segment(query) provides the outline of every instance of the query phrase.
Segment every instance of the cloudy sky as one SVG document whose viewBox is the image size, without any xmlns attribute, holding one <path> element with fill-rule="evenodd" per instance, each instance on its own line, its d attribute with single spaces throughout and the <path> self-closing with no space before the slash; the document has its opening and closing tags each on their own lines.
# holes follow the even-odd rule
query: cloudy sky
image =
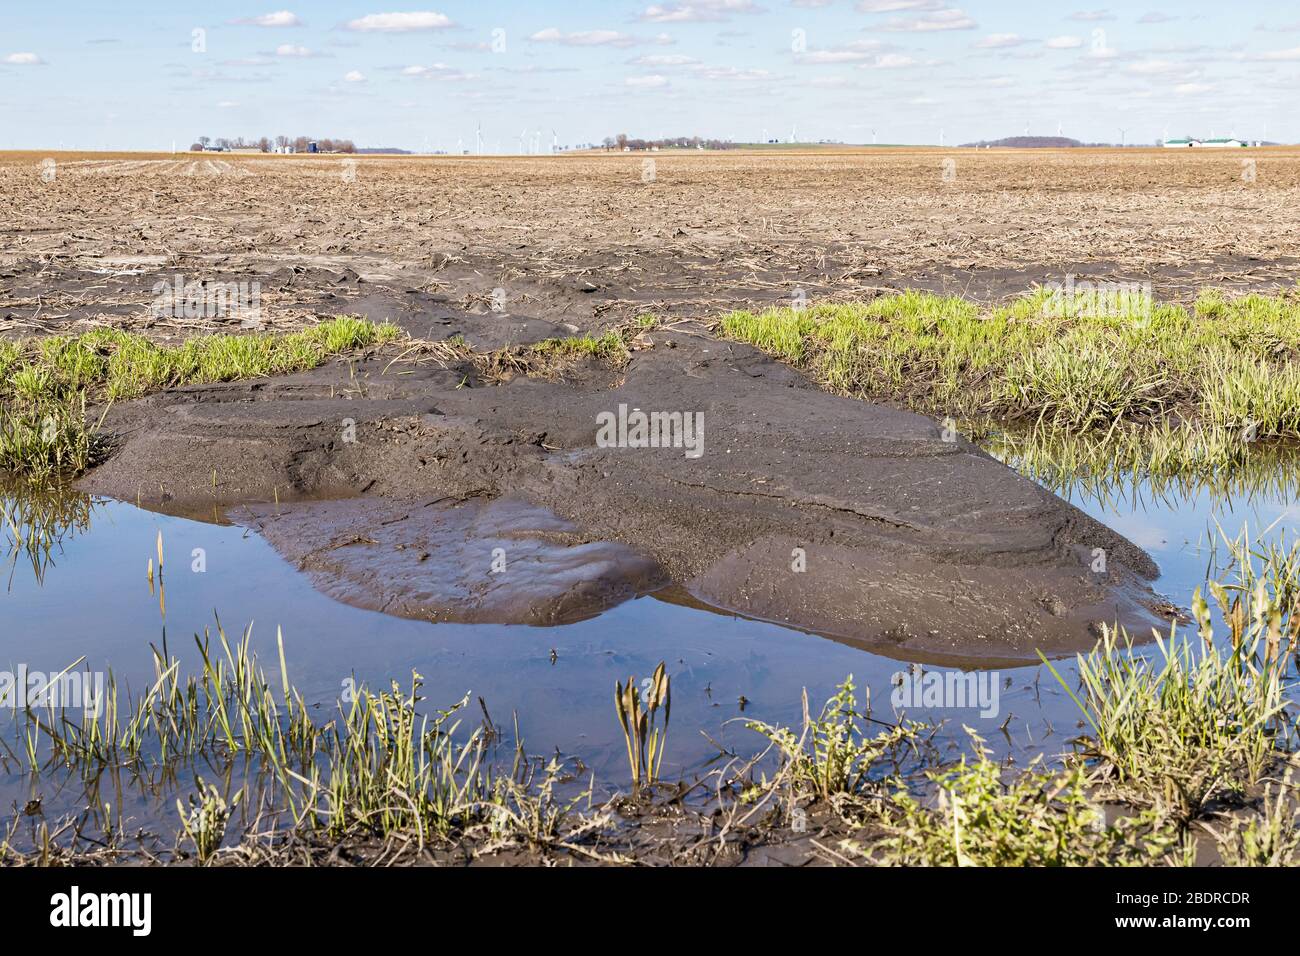
<svg viewBox="0 0 1300 956">
<path fill-rule="evenodd" d="M 349 137 L 362 146 L 395 146 L 420 150 L 473 148 L 477 126 L 489 151 L 520 151 L 520 141 L 577 145 L 622 132 L 637 136 L 698 135 L 748 141 L 768 138 L 896 143 L 954 143 L 1030 132 L 1105 141 L 1153 142 L 1166 133 L 1300 140 L 1300 7 L 1246 0 L 1230 3 L 1196 0 L 1090 8 L 1047 0 L 972 0 L 957 6 L 942 0 L 444 0 L 427 7 L 394 7 L 358 0 L 256 5 L 235 1 L 51 0 L 6 4 L 0 36 L 0 148 L 96 148 L 169 149 L 200 136 L 308 135 Z"/>
</svg>

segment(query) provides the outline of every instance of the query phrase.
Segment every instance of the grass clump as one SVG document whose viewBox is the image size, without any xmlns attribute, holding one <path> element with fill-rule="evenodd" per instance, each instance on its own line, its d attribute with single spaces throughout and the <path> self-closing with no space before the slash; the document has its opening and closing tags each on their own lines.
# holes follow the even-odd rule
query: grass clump
<svg viewBox="0 0 1300 956">
<path fill-rule="evenodd" d="M 491 847 L 524 844 L 581 853 L 575 837 L 605 826 L 602 815 L 575 821 L 574 809 L 591 791 L 564 800 L 555 792 L 560 766 L 553 759 L 539 786 L 520 746 L 510 777 L 499 776 L 486 761 L 491 733 L 484 725 L 463 733 L 459 718 L 470 697 L 432 713 L 422 708 L 421 675 L 413 673 L 409 686 L 375 692 L 359 685 L 344 695 L 333 718 L 319 722 L 300 692 L 290 684 L 282 639 L 278 639 L 279 665 L 268 678 L 251 647 L 251 628 L 232 644 L 218 622 L 215 641 L 207 631 L 195 640 L 202 666 L 197 673 L 183 674 L 179 659 L 154 650 L 155 682 L 140 696 L 123 695 L 110 674 L 94 712 L 29 708 L 19 712 L 19 745 L 7 751 L 31 773 L 67 767 L 91 782 L 124 768 L 137 779 L 175 782 L 185 768 L 202 764 L 227 783 L 223 790 L 199 780 L 187 803 L 178 799 L 179 836 L 205 864 L 218 857 L 240 803 L 273 806 L 278 839 L 328 840 L 336 844 L 377 841 L 418 850 L 464 838 Z M 236 766 L 249 769 L 257 800 L 230 783 Z"/>
<path fill-rule="evenodd" d="M 771 780 L 764 776 L 747 796 L 756 805 L 777 794 L 792 808 L 807 800 L 824 803 L 842 819 L 857 822 L 870 815 L 874 806 L 887 797 L 889 780 L 895 781 L 908 757 L 920 753 L 932 728 L 911 722 L 887 726 L 874 736 L 864 733 L 862 725 L 873 720 L 868 713 L 859 712 L 853 677 L 849 675 L 815 718 L 810 714 L 806 690 L 803 696 L 803 720 L 800 732 L 752 720 L 746 726 L 766 738 L 780 760 L 780 769 Z"/>
<path fill-rule="evenodd" d="M 616 363 L 625 362 L 630 352 L 623 337 L 618 331 L 609 331 L 598 337 L 586 336 L 547 339 L 532 346 L 531 350 L 536 355 L 548 358 L 564 359 L 595 358 Z"/>
<path fill-rule="evenodd" d="M 1158 654 L 1152 660 L 1117 645 L 1115 633 L 1108 631 L 1098 648 L 1078 661 L 1083 692 L 1077 699 L 1092 732 L 1083 741 L 1082 753 L 1093 769 L 1093 780 L 1134 805 L 1155 807 L 1184 826 L 1204 811 L 1212 798 L 1243 794 L 1269 767 L 1276 754 L 1276 722 L 1285 706 L 1276 681 L 1253 668 L 1237 666 L 1236 655 L 1224 655 L 1214 644 L 1200 649 L 1185 635 L 1158 641 Z"/>
<path fill-rule="evenodd" d="M 44 398 L 32 399 L 17 397 L 0 405 L 0 473 L 21 476 L 35 483 L 42 484 L 82 472 L 94 462 L 100 445 L 87 421 L 84 393 L 63 400 Z"/>
<path fill-rule="evenodd" d="M 1136 461 L 1143 446 L 1166 464 L 1207 467 L 1232 462 L 1243 455 L 1238 446 L 1260 440 L 1300 437 L 1300 295 L 1230 297 L 1206 290 L 1193 308 L 1148 302 L 1140 309 L 1061 309 L 1044 289 L 1007 304 L 984 309 L 962 299 L 909 291 L 867 302 L 727 313 L 718 323 L 722 336 L 748 343 L 801 368 L 826 389 L 859 398 L 892 401 L 931 414 L 1044 429 L 1052 436 L 1092 436 Z"/>
<path fill-rule="evenodd" d="M 138 334 L 102 328 L 75 336 L 56 336 L 0 344 L 0 470 L 39 482 L 74 476 L 93 464 L 103 447 L 96 439 L 96 426 L 86 420 L 86 406 L 136 398 L 165 388 L 285 374 L 314 368 L 336 355 L 356 349 L 385 344 L 401 334 L 396 326 L 350 317 L 340 317 L 298 332 L 266 335 L 213 335 L 188 340 L 177 346 L 160 345 Z"/>
<path fill-rule="evenodd" d="M 1199 641 L 1174 626 L 1166 639 L 1157 634 L 1155 655 L 1136 654 L 1126 634 L 1106 628 L 1096 649 L 1078 658 L 1079 693 L 1069 686 L 1049 662 L 1048 666 L 1079 706 L 1091 732 L 1081 741 L 1080 757 L 1089 765 L 1093 782 L 1134 805 L 1154 808 L 1184 827 L 1221 798 L 1242 798 L 1272 767 L 1289 745 L 1294 729 L 1286 712 L 1293 689 L 1286 681 L 1290 659 L 1300 645 L 1300 548 L 1273 545 L 1264 551 L 1253 552 L 1247 534 L 1226 544 L 1238 580 L 1227 585 L 1212 581 L 1209 587 L 1227 631 L 1226 640 L 1217 639 L 1213 610 L 1197 588 L 1192 603 Z"/>
</svg>

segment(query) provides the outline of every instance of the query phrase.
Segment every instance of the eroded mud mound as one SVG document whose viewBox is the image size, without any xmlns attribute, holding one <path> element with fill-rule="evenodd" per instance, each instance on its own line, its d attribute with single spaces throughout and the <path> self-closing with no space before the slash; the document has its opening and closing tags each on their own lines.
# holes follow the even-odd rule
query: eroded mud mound
<svg viewBox="0 0 1300 956">
<path fill-rule="evenodd" d="M 825 394 L 752 348 L 685 333 L 654 332 L 621 374 L 593 364 L 560 382 L 523 377 L 489 386 L 467 368 L 400 362 L 385 356 L 280 379 L 180 389 L 110 409 L 106 426 L 116 437 L 118 452 L 83 481 L 87 490 L 193 512 L 254 502 L 274 504 L 242 512 L 289 558 L 305 566 L 326 591 L 364 606 L 464 620 L 570 619 L 660 582 L 676 581 L 710 604 L 828 634 L 891 653 L 1004 659 L 1091 645 L 1097 620 L 1118 620 L 1146 635 L 1161 604 L 1144 583 L 1157 569 L 1140 549 L 999 463 L 928 418 Z M 598 447 L 600 416 L 615 416 L 633 411 L 676 413 L 703 423 L 700 447 Z M 485 583 L 484 570 L 491 542 L 539 573 Z M 487 528 L 499 513 L 480 504 L 504 498 L 529 504 L 513 537 Z M 427 569 L 415 554 L 454 541 Z M 359 500 L 295 504 L 324 496 Z M 361 534 L 369 544 L 336 546 Z M 447 502 L 477 502 L 457 512 Z"/>
</svg>

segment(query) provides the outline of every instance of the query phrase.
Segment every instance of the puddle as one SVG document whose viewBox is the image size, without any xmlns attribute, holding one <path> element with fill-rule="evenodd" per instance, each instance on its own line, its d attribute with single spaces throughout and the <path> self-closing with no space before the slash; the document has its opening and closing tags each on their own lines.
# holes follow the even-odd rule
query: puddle
<svg viewBox="0 0 1300 956">
<path fill-rule="evenodd" d="M 233 637 L 252 622 L 252 642 L 265 666 L 274 669 L 277 627 L 283 632 L 290 680 L 326 720 L 350 679 L 381 687 L 391 678 L 408 683 L 412 669 L 424 676 L 427 705 L 444 706 L 472 693 L 468 723 L 478 723 L 481 697 L 495 725 L 510 734 L 516 718 L 528 754 L 577 757 L 603 792 L 627 787 L 626 749 L 613 711 L 614 684 L 632 675 L 644 679 L 662 659 L 673 680 L 673 710 L 663 775 L 686 778 L 707 769 L 723 747 L 747 756 L 760 749 L 761 739 L 743 726 L 745 719 L 797 725 L 805 686 L 815 710 L 848 673 L 871 694 L 875 716 L 890 720 L 893 677 L 909 665 L 812 634 L 711 610 L 675 588 L 626 601 L 595 617 L 549 627 L 489 624 L 427 623 L 348 606 L 321 593 L 262 538 L 247 529 L 156 514 L 121 502 L 72 496 L 60 500 L 41 556 L 12 550 L 13 526 L 1 520 L 5 566 L 0 602 L 0 670 L 57 673 L 82 658 L 91 671 L 109 672 L 137 694 L 154 680 L 150 645 L 167 647 L 191 672 L 199 666 L 193 636 L 219 619 Z M 1161 566 L 1156 588 L 1184 607 L 1216 558 L 1214 521 L 1234 537 L 1245 525 L 1272 540 L 1292 539 L 1300 528 L 1300 511 L 1292 485 L 1238 498 L 1206 491 L 1160 495 L 1147 490 L 1102 498 L 1079 487 L 1064 489 L 1064 497 L 1146 548 Z M 965 746 L 964 723 L 980 731 L 997 753 L 1019 757 L 1064 751 L 1078 727 L 1078 711 L 1044 667 L 1023 665 L 988 673 L 997 690 L 995 713 L 984 716 L 977 709 L 909 710 L 910 717 L 948 720 L 939 740 L 954 749 Z M 86 806 L 82 785 L 67 775 L 31 780 L 0 755 L 0 801 L 7 807 L 41 797 L 47 817 Z M 96 799 L 112 801 L 145 825 L 154 811 L 146 794 L 96 792 Z M 166 614 L 146 577 L 161 532 L 165 550 Z M 32 508 L 30 501 L 0 495 L 6 515 Z M 175 794 L 168 793 L 156 819 L 173 820 Z M 0 714 L 4 740 L 14 746 L 8 715 Z M 1074 671 L 1068 660 L 1060 665 L 1068 680 Z"/>
</svg>

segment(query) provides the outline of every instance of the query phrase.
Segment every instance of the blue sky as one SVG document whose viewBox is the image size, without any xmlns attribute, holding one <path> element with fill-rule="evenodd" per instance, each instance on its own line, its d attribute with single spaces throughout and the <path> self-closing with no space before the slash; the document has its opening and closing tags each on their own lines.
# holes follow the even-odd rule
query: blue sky
<svg viewBox="0 0 1300 956">
<path fill-rule="evenodd" d="M 917 143 L 957 142 L 1029 132 L 1107 141 L 1154 142 L 1164 133 L 1300 140 L 1295 102 L 1300 98 L 1300 8 L 1248 0 L 1228 4 L 1198 0 L 1090 8 L 1073 3 L 921 0 L 623 0 L 542 2 L 440 0 L 395 7 L 386 0 L 238 2 L 51 0 L 6 4 L 0 36 L 0 148 L 167 148 L 187 145 L 198 136 L 310 135 L 352 138 L 357 144 L 426 149 L 472 148 L 478 124 L 488 150 L 519 151 L 521 131 L 572 146 L 624 131 L 635 136 L 698 135 L 748 141 L 769 137 L 872 142 Z"/>
</svg>

